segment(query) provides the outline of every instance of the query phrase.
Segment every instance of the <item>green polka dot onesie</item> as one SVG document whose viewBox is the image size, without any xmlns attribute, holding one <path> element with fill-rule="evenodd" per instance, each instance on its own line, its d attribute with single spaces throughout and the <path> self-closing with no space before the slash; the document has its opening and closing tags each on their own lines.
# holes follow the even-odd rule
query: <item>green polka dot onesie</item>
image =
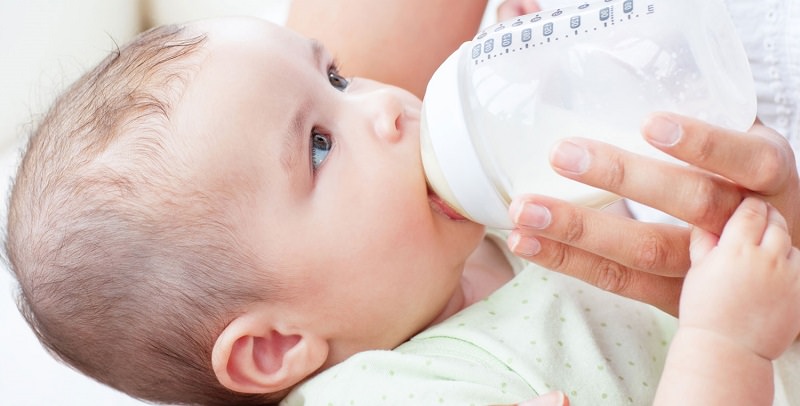
<svg viewBox="0 0 800 406">
<path fill-rule="evenodd" d="M 569 396 L 572 405 L 651 405 L 665 359 L 670 338 L 676 327 L 676 320 L 649 306 L 605 292 L 574 279 L 525 262 L 524 267 L 512 280 L 486 299 L 467 308 L 445 321 L 424 331 L 392 351 L 370 351 L 357 354 L 299 386 L 284 401 L 284 405 L 476 405 L 513 404 L 553 390 L 561 390 Z"/>
</svg>

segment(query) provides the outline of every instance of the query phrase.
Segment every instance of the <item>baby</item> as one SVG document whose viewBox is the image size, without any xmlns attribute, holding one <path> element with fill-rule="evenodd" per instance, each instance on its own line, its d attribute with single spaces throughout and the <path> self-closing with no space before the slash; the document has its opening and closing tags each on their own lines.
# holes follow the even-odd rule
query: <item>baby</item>
<svg viewBox="0 0 800 406">
<path fill-rule="evenodd" d="M 230 18 L 157 28 L 138 37 L 79 80 L 57 100 L 30 140 L 10 197 L 7 253 L 20 287 L 20 307 L 39 339 L 54 355 L 93 378 L 136 397 L 156 402 L 217 405 L 271 404 L 287 397 L 286 403 L 355 398 L 396 403 L 517 402 L 551 389 L 566 389 L 573 402 L 652 402 L 675 321 L 643 304 L 619 298 L 507 256 L 481 226 L 458 218 L 428 191 L 419 156 L 419 99 L 402 90 L 361 78 L 349 80 L 340 76 L 331 58 L 317 43 L 257 19 Z M 749 199 L 716 248 L 714 238 L 697 232 L 713 260 L 700 262 L 718 270 L 731 267 L 728 250 L 738 251 L 741 241 L 766 246 L 748 250 L 733 265 L 774 266 L 769 278 L 745 272 L 730 283 L 746 283 L 748 296 L 775 299 L 740 309 L 725 286 L 698 280 L 686 290 L 709 289 L 719 301 L 709 308 L 693 292 L 683 311 L 699 313 L 689 331 L 701 330 L 743 346 L 745 357 L 723 355 L 727 365 L 755 355 L 760 378 L 771 379 L 770 360 L 779 356 L 800 330 L 800 316 L 786 312 L 799 307 L 798 260 L 776 210 Z M 681 358 L 683 348 L 710 342 L 690 336 L 673 347 L 666 378 L 667 391 L 693 382 L 685 367 L 708 364 L 702 355 Z M 755 317 L 770 314 L 779 324 L 751 332 Z M 402 398 L 387 398 L 383 390 L 403 390 Z M 775 338 L 766 348 L 757 334 Z M 753 287 L 767 278 L 769 291 Z M 721 377 L 709 381 L 727 387 Z"/>
</svg>

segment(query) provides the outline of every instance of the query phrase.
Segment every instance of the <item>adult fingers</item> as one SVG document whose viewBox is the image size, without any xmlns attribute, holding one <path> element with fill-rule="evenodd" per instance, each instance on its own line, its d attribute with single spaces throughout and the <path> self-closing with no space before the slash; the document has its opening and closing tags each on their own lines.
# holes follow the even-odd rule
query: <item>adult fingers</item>
<svg viewBox="0 0 800 406">
<path fill-rule="evenodd" d="M 519 236 L 519 230 L 514 230 L 511 239 L 512 251 L 523 258 L 549 269 L 577 278 L 606 291 L 650 304 L 670 314 L 677 315 L 679 299 L 683 281 L 682 275 L 674 277 L 658 275 L 631 268 L 609 259 L 580 249 L 570 245 L 542 237 L 521 237 L 525 238 L 534 238 L 541 247 L 540 251 L 533 255 L 518 252 L 513 246 L 514 236 Z"/>
<path fill-rule="evenodd" d="M 517 406 L 569 406 L 569 400 L 566 395 L 561 392 L 550 392 L 546 394 L 533 399 L 532 399 L 518 403 Z"/>
<path fill-rule="evenodd" d="M 644 223 L 625 217 L 574 205 L 550 197 L 534 195 L 524 195 L 513 199 L 510 211 L 516 226 L 515 232 L 521 237 L 542 237 L 577 248 L 581 252 L 594 255 L 590 257 L 573 258 L 561 249 L 556 254 L 545 249 L 531 250 L 529 244 L 520 245 L 527 248 L 517 253 L 522 256 L 535 254 L 548 258 L 536 260 L 549 268 L 576 275 L 589 266 L 580 260 L 595 257 L 601 257 L 618 264 L 623 268 L 666 276 L 684 276 L 689 266 L 687 249 L 689 240 L 688 229 L 671 225 Z M 519 239 L 514 242 L 524 241 Z"/>
<path fill-rule="evenodd" d="M 537 12 L 541 10 L 538 1 L 534 0 L 506 0 L 497 7 L 497 17 L 498 21 L 502 21 L 507 20 L 527 14 Z"/>
<path fill-rule="evenodd" d="M 574 205 L 550 197 L 534 195 L 519 196 L 512 201 L 510 212 L 517 226 L 509 238 L 509 246 L 516 255 L 550 269 L 578 278 L 607 291 L 651 304 L 673 314 L 677 314 L 679 297 L 683 278 L 689 267 L 689 232 L 687 228 L 661 224 L 644 223 L 625 217 Z"/>
<path fill-rule="evenodd" d="M 795 160 L 791 148 L 786 139 L 774 131 L 757 123 L 749 132 L 739 132 L 717 127 L 701 121 L 669 113 L 658 113 L 651 116 L 643 125 L 642 132 L 646 139 L 654 146 L 683 161 L 728 179 L 750 190 L 767 195 L 780 192 L 793 173 L 784 168 L 795 168 Z"/>
<path fill-rule="evenodd" d="M 550 154 L 551 164 L 560 175 L 618 194 L 662 211 L 687 222 L 718 234 L 742 199 L 743 190 L 731 181 L 698 168 L 673 163 L 658 159 L 641 156 L 602 142 L 580 138 L 571 138 L 558 142 Z"/>
</svg>

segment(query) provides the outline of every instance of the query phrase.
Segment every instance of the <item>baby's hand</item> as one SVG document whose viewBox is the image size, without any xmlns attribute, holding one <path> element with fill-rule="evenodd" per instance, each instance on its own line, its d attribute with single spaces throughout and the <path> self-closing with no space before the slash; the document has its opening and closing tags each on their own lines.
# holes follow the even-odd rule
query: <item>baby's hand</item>
<svg viewBox="0 0 800 406">
<path fill-rule="evenodd" d="M 800 253 L 792 244 L 785 220 L 775 208 L 756 198 L 746 198 L 730 218 L 720 237 L 696 228 L 692 232 L 690 251 L 692 263 L 683 288 L 680 305 L 680 326 L 705 330 L 728 338 L 767 359 L 775 359 L 782 354 L 800 333 Z"/>
</svg>

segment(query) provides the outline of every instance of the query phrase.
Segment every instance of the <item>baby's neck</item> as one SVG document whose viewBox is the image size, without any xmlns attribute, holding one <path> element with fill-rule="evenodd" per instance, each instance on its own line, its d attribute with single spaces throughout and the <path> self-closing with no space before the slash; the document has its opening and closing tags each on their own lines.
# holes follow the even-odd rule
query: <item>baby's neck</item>
<svg viewBox="0 0 800 406">
<path fill-rule="evenodd" d="M 500 248 L 489 238 L 485 238 L 467 260 L 461 280 L 461 286 L 456 291 L 444 310 L 432 324 L 436 324 L 453 315 L 459 311 L 485 298 L 498 289 L 513 278 L 514 274 L 511 266 Z"/>
<path fill-rule="evenodd" d="M 462 277 L 462 290 L 464 294 L 464 308 L 485 298 L 498 289 L 513 278 L 514 274 L 512 267 L 500 247 L 492 240 L 485 237 L 478 247 L 468 259 Z"/>
</svg>

